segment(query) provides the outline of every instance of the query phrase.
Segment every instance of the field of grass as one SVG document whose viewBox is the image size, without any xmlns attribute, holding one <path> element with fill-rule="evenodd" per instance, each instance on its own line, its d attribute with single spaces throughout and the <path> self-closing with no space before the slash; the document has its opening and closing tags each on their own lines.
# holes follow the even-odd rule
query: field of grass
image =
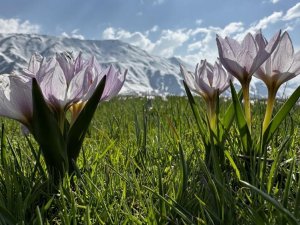
<svg viewBox="0 0 300 225">
<path fill-rule="evenodd" d="M 253 160 L 244 152 L 235 121 L 227 132 L 222 148 L 225 153 L 224 164 L 214 163 L 214 154 L 211 163 L 207 163 L 205 146 L 187 97 L 170 97 L 165 100 L 160 98 L 151 99 L 126 97 L 100 104 L 87 135 L 73 176 L 65 178 L 57 190 L 53 188 L 47 179 L 46 167 L 37 144 L 32 137 L 22 135 L 19 124 L 8 119 L 1 119 L 2 124 L 0 170 L 0 224 L 173 224 L 300 224 L 300 163 L 300 108 L 296 105 L 273 135 L 263 159 L 257 157 Z M 252 107 L 253 119 L 252 136 L 259 137 L 265 107 L 264 102 L 257 101 Z M 230 103 L 221 100 L 220 105 L 220 115 L 224 115 Z M 205 114 L 205 104 L 197 97 L 196 102 L 201 115 Z M 263 169 L 255 169 L 262 163 Z"/>
</svg>

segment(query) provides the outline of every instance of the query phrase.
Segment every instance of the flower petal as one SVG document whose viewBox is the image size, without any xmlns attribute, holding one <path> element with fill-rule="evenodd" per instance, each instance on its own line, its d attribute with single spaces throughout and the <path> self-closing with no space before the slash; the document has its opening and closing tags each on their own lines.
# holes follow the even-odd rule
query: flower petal
<svg viewBox="0 0 300 225">
<path fill-rule="evenodd" d="M 238 57 L 238 61 L 240 64 L 240 65 L 244 67 L 247 75 L 249 76 L 247 77 L 252 76 L 252 75 L 264 61 L 265 59 L 263 61 L 259 60 L 261 59 L 260 54 L 258 54 L 258 46 L 253 37 L 249 32 L 245 37 L 242 43 L 242 49 Z M 259 44 L 262 45 L 262 43 Z"/>
<path fill-rule="evenodd" d="M 216 62 L 214 66 L 214 78 L 213 86 L 215 89 L 219 89 L 219 94 L 220 94 L 226 90 L 229 86 L 229 81 L 231 77 L 230 76 L 220 64 Z"/>
<path fill-rule="evenodd" d="M 233 39 L 229 37 L 226 37 L 225 40 L 226 42 L 224 43 L 227 49 L 226 54 L 228 55 L 225 57 L 232 59 L 236 59 L 237 54 L 241 51 L 241 47 L 240 43 Z"/>
<path fill-rule="evenodd" d="M 32 98 L 31 87 L 32 85 L 31 80 L 26 77 L 4 74 L 0 76 L 0 115 L 14 119 L 19 121 L 28 127 L 32 118 Z"/>
<path fill-rule="evenodd" d="M 255 73 L 258 69 L 271 55 L 274 51 L 278 45 L 280 40 L 281 30 L 275 34 L 271 39 L 269 43 L 268 42 L 266 46 L 264 46 L 260 43 L 258 43 L 259 49 L 256 56 L 253 61 L 253 64 L 249 72 L 251 74 Z M 268 62 L 268 65 L 265 65 L 265 70 L 267 70 L 266 72 L 270 70 L 270 63 L 272 62 Z"/>
<path fill-rule="evenodd" d="M 82 70 L 85 68 L 85 67 L 87 63 L 84 62 L 82 58 L 82 52 L 80 52 L 75 60 L 74 67 L 74 74 L 80 73 L 78 72 Z"/>
<path fill-rule="evenodd" d="M 35 77 L 36 74 L 40 68 L 41 63 L 43 59 L 43 58 L 40 54 L 36 53 L 34 53 L 31 57 L 30 61 L 29 62 L 28 68 L 27 69 L 23 69 L 23 75 L 31 77 Z"/>
<path fill-rule="evenodd" d="M 100 101 L 106 101 L 110 99 L 116 95 L 120 90 L 124 83 L 127 72 L 127 69 L 123 74 L 118 71 L 112 66 L 110 66 L 106 75 L 106 80 L 105 87 L 102 94 Z"/>
<path fill-rule="evenodd" d="M 209 63 L 205 60 L 201 60 L 199 64 L 198 63 L 195 70 L 195 74 L 188 72 L 181 66 L 181 73 L 183 74 L 185 81 L 191 90 L 199 94 L 207 101 L 212 101 L 218 90 L 219 90 L 219 94 L 220 93 L 226 90 L 229 86 L 229 82 L 231 79 L 231 77 L 222 66 L 222 65 L 217 62 L 213 65 Z"/>
<path fill-rule="evenodd" d="M 184 80 L 189 88 L 193 91 L 196 91 L 195 83 L 195 79 L 194 75 L 190 72 L 188 72 L 181 64 L 180 67 L 181 73 L 184 79 Z"/>
<path fill-rule="evenodd" d="M 247 73 L 245 77 L 245 71 L 244 69 L 240 64 L 235 61 L 227 59 L 226 62 L 226 64 L 225 65 L 221 59 L 220 60 L 223 65 L 227 70 L 230 73 L 240 81 L 241 83 L 244 82 L 244 79 L 248 79 L 248 75 Z"/>
<path fill-rule="evenodd" d="M 290 69 L 289 70 L 290 72 L 295 74 L 296 75 L 300 74 L 300 51 L 298 51 L 294 56 L 293 64 L 292 65 Z"/>
<path fill-rule="evenodd" d="M 281 30 L 279 30 L 270 40 L 267 44 L 265 48 L 265 49 L 269 54 L 273 53 L 273 52 L 276 48 L 278 45 L 281 38 Z"/>
<path fill-rule="evenodd" d="M 92 83 L 86 75 L 86 70 L 81 69 L 83 70 L 80 71 L 74 76 L 69 85 L 67 93 L 67 100 L 68 104 L 72 102 L 76 102 L 83 98 L 86 93 L 88 90 Z"/>
<path fill-rule="evenodd" d="M 279 73 L 273 76 L 277 78 L 273 79 L 276 81 L 277 88 L 278 87 L 285 82 L 287 82 L 287 81 L 292 79 L 293 78 L 297 76 L 293 73 L 287 72 L 283 72 L 285 73 Z"/>
<path fill-rule="evenodd" d="M 56 59 L 60 66 L 65 76 L 65 77 L 67 84 L 69 84 L 74 75 L 74 62 L 72 54 L 71 54 L 67 52 L 62 52 L 64 53 L 56 53 Z"/>
<path fill-rule="evenodd" d="M 66 103 L 66 99 L 67 83 L 64 73 L 62 69 L 57 62 L 56 65 L 44 75 L 44 77 L 40 84 L 40 87 L 42 91 L 44 96 L 52 106 L 55 109 L 60 110 L 64 108 Z"/>
<path fill-rule="evenodd" d="M 209 63 L 205 60 L 204 63 L 203 68 L 204 66 L 203 73 L 198 73 L 196 76 L 196 81 L 198 85 L 203 82 L 212 87 L 214 78 L 214 74 L 213 73 L 214 69 L 213 65 Z M 199 80 L 200 79 L 202 80 Z"/>
<path fill-rule="evenodd" d="M 219 59 L 220 61 L 227 70 L 229 72 L 234 76 L 241 82 L 243 82 L 244 78 L 244 68 L 239 63 L 237 59 L 238 55 L 241 51 L 241 47 L 239 43 L 233 39 L 227 37 L 226 40 L 221 38 L 222 37 L 217 36 L 217 43 L 219 54 Z"/>
<path fill-rule="evenodd" d="M 41 62 L 40 68 L 36 74 L 36 79 L 39 84 L 40 84 L 46 75 L 53 72 L 53 70 L 57 62 L 55 58 L 52 57 L 52 58 L 47 59 L 44 57 Z"/>
<path fill-rule="evenodd" d="M 246 51 L 244 52 L 248 53 L 246 54 L 251 60 L 250 62 L 252 62 L 256 55 L 258 51 L 258 48 L 254 38 L 253 37 L 249 32 L 244 38 L 241 44 L 241 48 L 240 52 Z M 241 65 L 244 65 L 249 62 L 246 61 L 241 61 Z M 245 60 L 247 60 L 246 58 Z"/>
<path fill-rule="evenodd" d="M 274 52 L 272 58 L 272 68 L 273 70 L 285 72 L 288 71 L 291 66 L 293 62 L 293 58 L 294 52 L 293 46 L 290 38 L 287 32 L 284 32 L 284 33 L 278 45 L 278 46 Z"/>
<path fill-rule="evenodd" d="M 261 30 L 259 30 L 255 35 L 255 40 L 257 44 L 259 49 L 265 49 L 268 43 L 265 37 L 262 35 Z"/>
</svg>

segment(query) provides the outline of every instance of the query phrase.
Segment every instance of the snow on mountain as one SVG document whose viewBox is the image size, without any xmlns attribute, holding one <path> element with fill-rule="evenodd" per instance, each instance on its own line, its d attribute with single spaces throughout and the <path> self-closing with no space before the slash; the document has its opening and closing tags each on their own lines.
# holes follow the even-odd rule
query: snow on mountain
<svg viewBox="0 0 300 225">
<path fill-rule="evenodd" d="M 104 68 L 111 64 L 123 71 L 128 68 L 127 79 L 120 93 L 127 94 L 163 95 L 167 94 L 178 95 L 185 93 L 181 82 L 182 78 L 180 74 L 179 64 L 180 60 L 173 57 L 169 59 L 151 55 L 139 48 L 117 40 L 83 40 L 61 37 L 55 37 L 43 35 L 31 34 L 0 34 L 0 72 L 1 74 L 19 70 L 26 67 L 31 56 L 35 51 L 46 57 L 55 56 L 55 52 L 70 51 L 76 55 L 80 50 L 86 59 L 94 55 Z"/>
<path fill-rule="evenodd" d="M 86 59 L 94 55 L 104 68 L 111 64 L 123 71 L 128 68 L 127 78 L 120 94 L 135 95 L 181 95 L 185 94 L 180 73 L 179 64 L 183 65 L 189 70 L 193 71 L 195 65 L 190 65 L 175 57 L 167 58 L 152 55 L 137 47 L 117 40 L 84 40 L 62 37 L 57 37 L 34 34 L 0 34 L 0 74 L 7 73 L 19 70 L 26 67 L 31 56 L 35 51 L 46 57 L 54 56 L 56 52 L 71 51 L 76 55 L 80 50 Z M 254 78 L 251 84 L 251 95 L 258 97 L 264 97 L 268 94 L 265 85 L 260 81 Z M 280 89 L 278 94 L 281 98 L 289 95 L 300 85 L 300 76 L 298 76 Z"/>
</svg>

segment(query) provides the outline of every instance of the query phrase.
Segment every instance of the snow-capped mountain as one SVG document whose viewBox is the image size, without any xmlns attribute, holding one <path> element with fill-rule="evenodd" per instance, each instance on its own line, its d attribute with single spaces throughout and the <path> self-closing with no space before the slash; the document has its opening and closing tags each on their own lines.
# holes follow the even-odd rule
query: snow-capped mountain
<svg viewBox="0 0 300 225">
<path fill-rule="evenodd" d="M 111 64 L 123 71 L 128 68 L 127 78 L 120 94 L 125 94 L 134 95 L 138 94 L 147 95 L 181 95 L 185 94 L 180 73 L 179 64 L 183 65 L 190 70 L 194 71 L 194 65 L 190 65 L 175 57 L 169 58 L 165 58 L 152 55 L 137 47 L 117 40 L 84 40 L 62 37 L 57 37 L 34 34 L 0 34 L 0 74 L 13 72 L 27 67 L 28 61 L 33 53 L 37 52 L 44 56 L 49 57 L 54 56 L 56 52 L 71 51 L 76 55 L 81 51 L 86 59 L 94 55 L 101 64 L 105 67 Z M 251 84 L 251 95 L 258 97 L 264 97 L 268 94 L 265 85 L 260 81 L 254 78 Z M 290 81 L 288 85 L 283 85 L 278 94 L 281 98 L 289 94 L 300 85 L 300 76 L 298 76 Z"/>
<path fill-rule="evenodd" d="M 167 95 L 165 94 L 180 95 L 184 93 L 183 86 L 181 82 L 182 78 L 180 74 L 179 63 L 183 63 L 178 59 L 173 57 L 169 59 L 151 55 L 139 48 L 117 40 L 83 40 L 61 37 L 55 37 L 43 35 L 31 34 L 0 34 L 0 74 L 7 73 L 19 70 L 26 67 L 31 56 L 35 51 L 46 57 L 55 56 L 55 52 L 70 51 L 76 55 L 80 50 L 83 54 L 83 58 L 89 59 L 93 54 L 104 68 L 111 64 L 118 68 L 123 72 L 128 69 L 127 77 L 124 86 L 121 91 L 122 94 Z"/>
</svg>

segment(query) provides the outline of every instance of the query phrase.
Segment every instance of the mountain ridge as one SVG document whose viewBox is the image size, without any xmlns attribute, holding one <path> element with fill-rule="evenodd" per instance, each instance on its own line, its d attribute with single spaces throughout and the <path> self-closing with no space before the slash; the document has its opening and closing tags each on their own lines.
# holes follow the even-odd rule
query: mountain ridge
<svg viewBox="0 0 300 225">
<path fill-rule="evenodd" d="M 120 94 L 127 95 L 184 95 L 185 93 L 182 83 L 182 78 L 180 71 L 179 64 L 183 64 L 188 70 L 194 71 L 194 67 L 177 57 L 164 58 L 159 56 L 153 55 L 138 47 L 118 40 L 82 40 L 74 38 L 64 37 L 60 37 L 38 34 L 18 34 L 12 33 L 10 34 L 0 34 L 0 74 L 18 71 L 22 68 L 27 68 L 28 62 L 33 53 L 37 52 L 46 57 L 55 56 L 55 52 L 70 51 L 75 55 L 81 51 L 86 59 L 94 55 L 102 66 L 105 67 L 112 64 L 123 72 L 128 69 L 127 77 Z M 252 96 L 259 97 L 266 97 L 267 90 L 262 82 L 255 78 L 252 79 L 250 91 Z M 296 76 L 288 85 L 284 85 L 278 92 L 278 96 L 282 97 L 290 95 L 300 84 L 300 76 Z M 227 91 L 224 95 L 231 95 Z"/>
<path fill-rule="evenodd" d="M 31 55 L 35 52 L 47 57 L 54 56 L 56 52 L 71 51 L 77 54 L 80 50 L 83 54 L 83 58 L 87 58 L 94 55 L 102 66 L 106 66 L 112 64 L 122 71 L 128 68 L 128 73 L 126 81 L 121 91 L 124 94 L 159 95 L 181 95 L 184 93 L 181 83 L 181 77 L 178 63 L 172 58 L 171 60 L 157 56 L 154 56 L 143 50 L 137 47 L 118 40 L 82 40 L 74 38 L 59 37 L 35 34 L 0 34 L 0 73 L 9 73 L 20 70 L 22 68 L 26 68 Z"/>
</svg>

